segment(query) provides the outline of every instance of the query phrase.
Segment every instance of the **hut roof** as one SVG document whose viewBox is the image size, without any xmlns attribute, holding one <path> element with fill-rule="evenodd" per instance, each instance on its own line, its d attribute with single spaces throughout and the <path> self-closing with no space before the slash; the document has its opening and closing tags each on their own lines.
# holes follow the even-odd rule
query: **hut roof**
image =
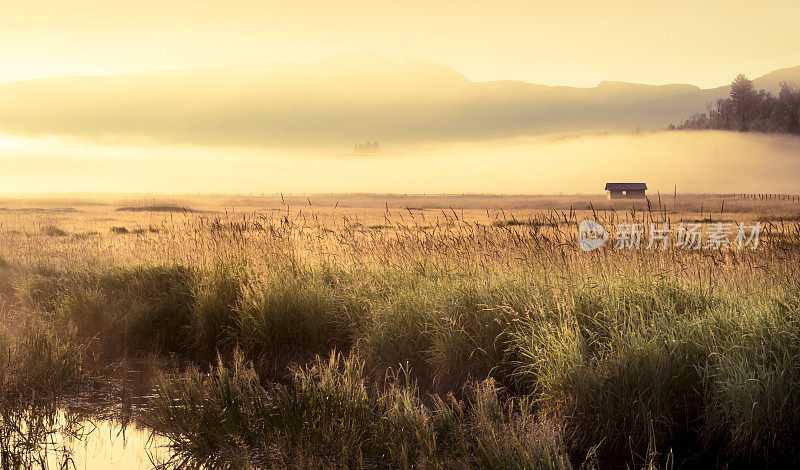
<svg viewBox="0 0 800 470">
<path fill-rule="evenodd" d="M 605 190 L 646 190 L 647 188 L 646 183 L 606 183 Z"/>
</svg>

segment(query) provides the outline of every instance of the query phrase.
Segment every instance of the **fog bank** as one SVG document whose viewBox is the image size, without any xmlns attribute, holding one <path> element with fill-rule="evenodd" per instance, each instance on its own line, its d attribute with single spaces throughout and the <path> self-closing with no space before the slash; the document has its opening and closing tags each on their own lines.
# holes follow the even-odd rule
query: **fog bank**
<svg viewBox="0 0 800 470">
<path fill-rule="evenodd" d="M 478 142 L 458 142 L 415 145 L 386 149 L 379 155 L 342 155 L 340 149 L 295 150 L 147 145 L 127 146 L 99 144 L 53 138 L 27 138 L 0 136 L 0 193 L 97 192 L 212 193 L 328 193 L 332 192 L 425 193 L 515 193 L 538 194 L 569 193 L 601 193 L 606 181 L 646 181 L 653 192 L 671 193 L 676 185 L 679 192 L 749 192 L 800 193 L 800 138 L 792 137 L 705 131 L 701 132 L 662 132 L 637 135 L 565 136 L 526 137 Z"/>
</svg>

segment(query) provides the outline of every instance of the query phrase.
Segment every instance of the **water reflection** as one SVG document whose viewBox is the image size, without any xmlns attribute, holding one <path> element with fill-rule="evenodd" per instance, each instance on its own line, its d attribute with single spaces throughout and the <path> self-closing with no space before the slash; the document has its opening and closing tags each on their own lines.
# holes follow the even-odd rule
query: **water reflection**
<svg viewBox="0 0 800 470">
<path fill-rule="evenodd" d="M 83 434 L 79 436 L 68 433 L 62 434 L 62 439 L 57 442 L 58 446 L 71 452 L 70 458 L 75 468 L 103 468 L 113 465 L 115 469 L 123 469 L 130 470 L 151 468 L 163 465 L 169 459 L 169 452 L 164 439 L 153 434 L 150 430 L 135 423 L 127 423 L 115 420 L 105 419 L 89 419 L 80 423 Z"/>
<path fill-rule="evenodd" d="M 0 411 L 0 468 L 6 469 L 51 468 L 59 469 L 106 468 L 112 466 L 117 469 L 141 469 L 159 467 L 169 460 L 169 450 L 164 439 L 154 435 L 151 431 L 132 420 L 92 416 L 71 411 L 53 404 L 24 406 Z"/>
</svg>

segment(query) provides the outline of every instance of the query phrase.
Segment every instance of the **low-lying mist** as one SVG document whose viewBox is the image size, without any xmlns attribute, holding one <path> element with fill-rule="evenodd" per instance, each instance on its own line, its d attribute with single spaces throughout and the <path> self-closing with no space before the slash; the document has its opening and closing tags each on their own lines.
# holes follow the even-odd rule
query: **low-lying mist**
<svg viewBox="0 0 800 470">
<path fill-rule="evenodd" d="M 0 193 L 124 192 L 129 193 L 342 193 L 346 192 L 409 193 L 600 193 L 606 181 L 646 181 L 651 192 L 672 193 L 676 185 L 680 193 L 709 192 L 747 192 L 800 193 L 800 139 L 794 137 L 705 131 L 701 132 L 661 132 L 632 135 L 558 136 L 527 137 L 468 143 L 461 142 L 412 145 L 385 149 L 382 155 L 347 155 L 348 145 L 323 151 L 317 149 L 305 151 L 273 149 L 142 145 L 131 146 L 107 145 L 55 138 L 23 138 L 0 135 Z"/>
</svg>

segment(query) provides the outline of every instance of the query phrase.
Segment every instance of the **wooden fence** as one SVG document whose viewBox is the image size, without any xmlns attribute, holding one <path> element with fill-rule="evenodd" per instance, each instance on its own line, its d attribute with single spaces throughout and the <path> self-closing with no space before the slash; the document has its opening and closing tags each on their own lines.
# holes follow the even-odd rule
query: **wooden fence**
<svg viewBox="0 0 800 470">
<path fill-rule="evenodd" d="M 726 195 L 723 196 L 738 197 L 764 201 L 771 200 L 779 201 L 800 202 L 800 195 L 783 194 L 763 193 L 735 193 Z"/>
</svg>

